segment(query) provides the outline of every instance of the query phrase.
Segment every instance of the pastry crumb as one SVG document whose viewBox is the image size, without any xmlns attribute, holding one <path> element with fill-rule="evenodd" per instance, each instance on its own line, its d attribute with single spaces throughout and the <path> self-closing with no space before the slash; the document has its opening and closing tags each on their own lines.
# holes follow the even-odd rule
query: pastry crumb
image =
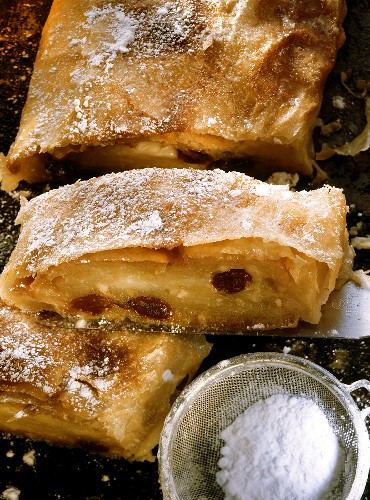
<svg viewBox="0 0 370 500">
<path fill-rule="evenodd" d="M 23 457 L 23 462 L 28 465 L 32 467 L 35 463 L 35 450 L 30 450 L 30 451 L 24 454 Z"/>
<path fill-rule="evenodd" d="M 344 109 L 346 106 L 344 99 L 342 96 L 334 96 L 332 99 L 332 103 L 335 108 L 340 109 Z"/>
<path fill-rule="evenodd" d="M 275 172 L 268 178 L 267 183 L 277 185 L 288 185 L 290 189 L 293 189 L 297 184 L 299 180 L 299 174 L 295 173 L 296 174 L 293 174 L 285 172 Z"/>
<path fill-rule="evenodd" d="M 361 250 L 366 249 L 370 249 L 370 236 L 368 236 L 364 237 L 356 236 L 355 237 L 351 239 L 351 245 L 356 249 Z"/>
<path fill-rule="evenodd" d="M 8 488 L 2 492 L 1 497 L 1 499 L 6 500 L 18 500 L 21 492 L 18 488 L 14 487 L 10 487 Z"/>
</svg>

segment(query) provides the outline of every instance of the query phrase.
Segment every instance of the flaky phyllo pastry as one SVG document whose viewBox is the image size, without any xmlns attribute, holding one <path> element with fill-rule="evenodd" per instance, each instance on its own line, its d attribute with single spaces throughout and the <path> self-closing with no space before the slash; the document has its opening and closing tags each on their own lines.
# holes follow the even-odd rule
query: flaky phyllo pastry
<svg viewBox="0 0 370 500">
<path fill-rule="evenodd" d="M 209 354 L 210 346 L 203 336 L 188 336 L 161 333 L 105 332 L 56 328 L 50 329 L 34 322 L 26 315 L 0 304 L 0 430 L 42 439 L 65 445 L 82 447 L 105 454 L 124 457 L 129 460 L 151 460 L 153 448 L 157 445 L 164 420 L 175 397 L 183 385 L 193 377 L 205 357 Z"/>
<path fill-rule="evenodd" d="M 243 158 L 250 167 L 258 163 L 293 172 L 312 173 L 312 131 L 320 108 L 325 80 L 334 63 L 338 49 L 344 41 L 342 23 L 345 13 L 345 0 L 278 0 L 176 0 L 169 2 L 162 0 L 54 0 L 42 37 L 18 134 L 3 164 L 3 190 L 13 190 L 21 179 L 34 182 L 48 178 L 48 173 L 70 168 L 103 173 L 141 166 L 176 167 L 213 166 Z"/>
<path fill-rule="evenodd" d="M 230 332 L 295 326 L 300 319 L 313 323 L 319 322 L 321 306 L 335 286 L 338 276 L 351 267 L 350 251 L 346 229 L 346 203 L 342 190 L 328 186 L 312 191 L 291 192 L 287 186 L 270 185 L 236 172 L 148 168 L 107 175 L 52 190 L 26 203 L 21 209 L 16 222 L 22 225 L 19 240 L 0 278 L 0 295 L 6 303 L 34 313 L 53 312 L 71 320 L 92 319 L 122 322 L 130 328 L 161 327 L 171 330 Z"/>
</svg>

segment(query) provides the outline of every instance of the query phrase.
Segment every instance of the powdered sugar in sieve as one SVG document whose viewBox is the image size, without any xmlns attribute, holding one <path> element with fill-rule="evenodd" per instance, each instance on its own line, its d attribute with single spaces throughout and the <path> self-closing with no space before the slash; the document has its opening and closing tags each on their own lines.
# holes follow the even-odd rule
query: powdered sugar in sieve
<svg viewBox="0 0 370 500">
<path fill-rule="evenodd" d="M 266 353 L 257 353 L 237 357 L 220 363 L 198 377 L 183 392 L 176 401 L 163 427 L 159 449 L 160 482 L 165 499 L 189 500 L 235 498 L 272 498 L 268 490 L 273 490 L 276 498 L 284 498 L 290 487 L 295 487 L 296 497 L 290 492 L 288 498 L 359 500 L 366 484 L 370 463 L 370 445 L 364 418 L 370 414 L 370 407 L 360 412 L 350 393 L 361 386 L 370 391 L 370 383 L 364 379 L 348 386 L 338 381 L 332 374 L 310 361 L 286 354 Z M 250 484 L 252 492 L 259 481 L 264 491 L 256 491 L 256 496 L 238 496 L 238 490 L 233 489 L 227 469 L 240 478 L 243 472 L 237 471 L 238 467 L 250 467 L 249 472 L 253 471 L 253 462 L 257 466 L 253 472 L 260 474 L 257 480 Z M 286 469 L 290 464 L 287 456 L 294 451 L 302 462 L 301 473 L 306 473 L 308 478 L 293 481 Z M 243 430 L 253 422 L 259 433 L 270 439 L 270 451 L 264 441 L 244 434 L 249 443 L 240 454 L 240 463 L 235 447 L 243 448 Z M 261 472 L 262 465 L 272 458 L 276 459 L 276 468 L 281 467 L 281 477 L 275 473 L 275 487 L 261 476 L 271 474 L 271 468 Z M 307 419 L 313 419 L 321 430 L 313 431 L 306 438 L 301 449 L 295 431 L 307 432 Z M 327 439 L 323 443 L 330 454 L 320 458 L 320 449 L 313 454 L 304 449 L 313 444 L 315 439 Z M 273 439 L 281 439 L 282 435 L 294 442 L 277 446 L 280 453 L 271 454 Z M 312 467 L 314 459 L 329 469 L 325 472 Z M 321 488 L 308 490 L 314 482 L 316 473 L 316 479 L 321 478 Z M 289 427 L 282 424 L 284 414 L 293 433 L 289 435 Z M 295 417 L 286 412 L 290 404 L 294 407 Z M 280 422 L 272 431 L 274 416 Z M 267 454 L 268 458 L 260 458 L 264 447 Z M 245 453 L 249 453 L 251 462 L 248 466 Z M 281 496 L 276 496 L 278 491 L 277 484 L 281 489 Z M 325 438 L 321 432 L 330 429 Z M 231 451 L 226 449 L 230 444 L 235 448 Z M 242 429 L 237 430 L 238 420 Z M 247 425 L 242 419 L 250 420 Z M 230 438 L 230 432 L 237 434 Z"/>
</svg>

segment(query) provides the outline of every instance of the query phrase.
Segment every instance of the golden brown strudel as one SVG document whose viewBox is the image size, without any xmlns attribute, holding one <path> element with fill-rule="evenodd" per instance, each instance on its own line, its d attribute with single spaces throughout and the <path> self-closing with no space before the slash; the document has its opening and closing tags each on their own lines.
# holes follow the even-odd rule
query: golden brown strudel
<svg viewBox="0 0 370 500">
<path fill-rule="evenodd" d="M 346 10 L 344 0 L 316 0 L 308 2 L 297 0 L 214 0 L 143 0 L 55 0 L 44 29 L 18 134 L 6 158 L 2 159 L 2 188 L 8 191 L 14 189 L 20 180 L 35 182 L 48 178 L 48 173 L 62 162 L 75 169 L 103 173 L 141 167 L 199 167 L 219 165 L 219 161 L 247 158 L 250 164 L 267 164 L 269 168 L 311 174 L 313 158 L 312 132 L 320 107 L 325 80 L 334 63 L 338 49 L 344 41 L 342 23 Z"/>
<path fill-rule="evenodd" d="M 164 420 L 179 389 L 194 376 L 202 361 L 210 352 L 210 345 L 203 336 L 191 336 L 160 333 L 138 333 L 122 331 L 111 332 L 57 328 L 50 329 L 33 321 L 30 317 L 0 303 L 0 430 L 65 445 L 83 447 L 96 452 L 113 456 L 122 456 L 129 460 L 153 460 L 152 449 L 157 445 Z"/>
<path fill-rule="evenodd" d="M 271 185 L 236 172 L 149 168 L 110 174 L 53 190 L 29 201 L 21 209 L 16 221 L 22 225 L 19 240 L 0 278 L 0 295 L 5 302 L 31 312 L 53 311 L 74 321 L 80 319 L 103 319 L 115 322 L 122 321 L 131 328 L 195 329 L 201 331 L 230 332 L 295 326 L 300 319 L 313 323 L 319 322 L 321 308 L 336 285 L 337 278 L 342 272 L 351 270 L 351 250 L 346 229 L 346 202 L 342 190 L 327 186 L 311 191 L 291 192 L 287 186 Z"/>
</svg>

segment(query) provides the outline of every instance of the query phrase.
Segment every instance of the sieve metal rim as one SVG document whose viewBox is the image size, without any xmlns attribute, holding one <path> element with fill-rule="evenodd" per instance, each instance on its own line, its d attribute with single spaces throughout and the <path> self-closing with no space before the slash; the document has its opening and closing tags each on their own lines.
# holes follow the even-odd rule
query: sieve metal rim
<svg viewBox="0 0 370 500">
<path fill-rule="evenodd" d="M 222 361 L 208 369 L 197 377 L 185 388 L 174 402 L 170 411 L 165 420 L 160 438 L 157 457 L 159 470 L 159 480 L 164 498 L 175 500 L 181 500 L 177 493 L 171 469 L 172 437 L 177 432 L 183 417 L 202 392 L 221 380 L 234 376 L 244 371 L 264 367 L 277 367 L 295 371 L 299 371 L 325 385 L 341 403 L 350 417 L 358 438 L 358 444 L 359 454 L 357 467 L 350 492 L 346 500 L 359 500 L 365 488 L 370 467 L 370 443 L 369 434 L 366 425 L 366 418 L 370 413 L 370 407 L 360 410 L 350 393 L 358 388 L 365 387 L 370 393 L 370 382 L 366 380 L 359 380 L 349 385 L 342 383 L 329 371 L 317 364 L 307 359 L 289 354 L 272 352 L 258 352 L 244 354 Z"/>
</svg>

